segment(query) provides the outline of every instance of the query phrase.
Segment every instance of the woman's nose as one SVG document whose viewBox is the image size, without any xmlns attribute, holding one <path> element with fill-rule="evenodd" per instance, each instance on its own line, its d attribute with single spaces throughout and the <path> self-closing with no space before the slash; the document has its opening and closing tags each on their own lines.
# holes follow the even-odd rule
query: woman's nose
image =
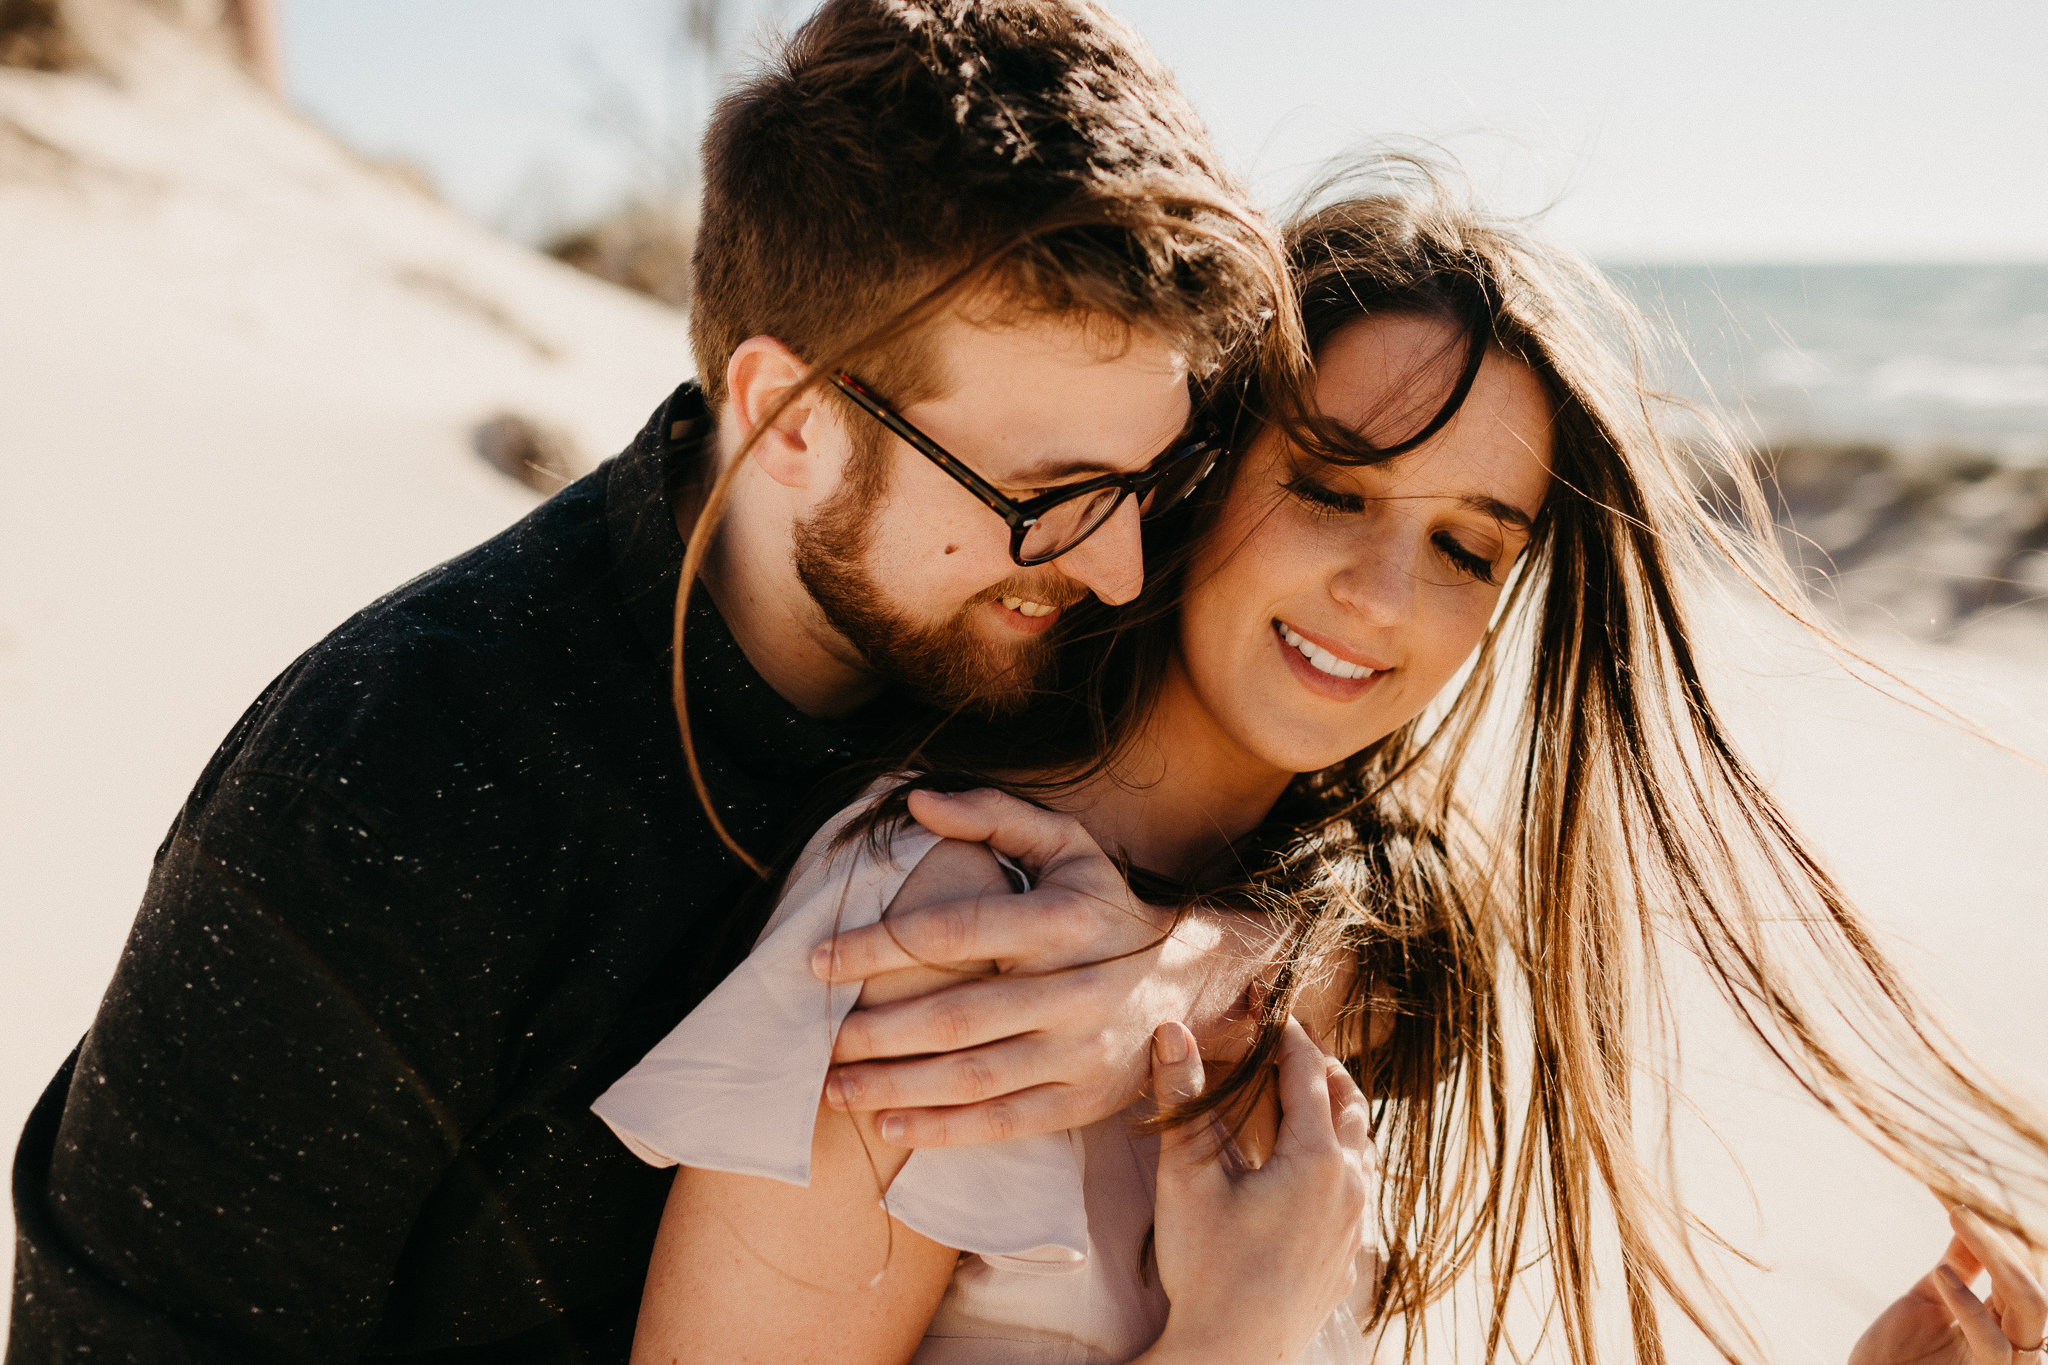
<svg viewBox="0 0 2048 1365">
<path fill-rule="evenodd" d="M 1415 570 L 1416 558 L 1413 545 L 1380 541 L 1365 546 L 1332 577 L 1330 588 L 1333 597 L 1375 628 L 1391 628 L 1409 624 L 1415 617 L 1419 584 Z"/>
</svg>

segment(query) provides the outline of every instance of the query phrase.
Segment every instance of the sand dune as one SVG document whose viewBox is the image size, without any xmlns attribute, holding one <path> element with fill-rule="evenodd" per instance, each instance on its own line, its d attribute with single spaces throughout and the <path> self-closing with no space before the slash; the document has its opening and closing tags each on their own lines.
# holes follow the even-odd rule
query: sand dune
<svg viewBox="0 0 2048 1365">
<path fill-rule="evenodd" d="M 355 158 L 172 29 L 139 22 L 97 77 L 0 71 L 0 748 L 1 1128 L 11 1139 L 34 1096 L 90 1019 L 138 901 L 153 849 L 212 747 L 267 679 L 360 604 L 521 515 L 535 496 L 488 467 L 469 447 L 477 423 L 508 409 L 564 431 L 588 457 L 615 450 L 689 365 L 679 318 L 495 239 Z M 1775 645 L 1731 656 L 1739 723 L 1852 885 L 1905 941 L 1995 1050 L 2041 1085 L 2048 930 L 2048 779 L 1986 747 L 1807 670 Z M 1785 1361 L 1838 1359 L 1865 1317 L 1940 1250 L 1940 1214 L 1929 1201 L 1775 1091 L 1711 1033 L 1693 1056 L 1700 1091 L 1751 1164 L 1765 1214 L 1759 1227 L 1736 1186 L 1701 1159 L 1697 1195 L 1781 1270 L 1749 1281 Z M 1889 653 L 2038 753 L 2048 753 L 2047 651 L 2004 658 L 1897 645 Z"/>
</svg>

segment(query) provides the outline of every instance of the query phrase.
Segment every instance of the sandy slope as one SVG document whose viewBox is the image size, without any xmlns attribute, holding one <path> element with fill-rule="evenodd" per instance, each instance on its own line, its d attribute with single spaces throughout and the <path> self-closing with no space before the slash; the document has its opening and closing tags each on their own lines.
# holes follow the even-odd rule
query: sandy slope
<svg viewBox="0 0 2048 1365">
<path fill-rule="evenodd" d="M 152 851 L 211 749 L 266 681 L 359 605 L 515 520 L 537 500 L 470 452 L 472 425 L 508 406 L 568 429 L 593 458 L 619 449 L 690 364 L 679 317 L 494 238 L 360 163 L 173 32 L 142 24 L 112 54 L 117 80 L 0 71 L 0 943 L 0 1127 L 11 1141 L 36 1093 L 89 1021 L 139 899 Z"/>
<path fill-rule="evenodd" d="M 11 1137 L 46 1077 L 89 1021 L 137 902 L 153 848 L 208 753 L 249 699 L 301 649 L 382 590 L 500 528 L 533 502 L 468 451 L 470 426 L 508 405 L 570 429 L 593 456 L 618 447 L 689 363 L 677 319 L 493 239 L 363 166 L 167 33 L 143 27 L 116 65 L 121 83 L 0 71 L 0 756 L 0 1129 Z M 2048 878 L 2048 778 L 1852 688 L 1801 674 L 1798 659 L 1760 647 L 1741 658 L 1732 709 L 1789 799 L 1882 920 L 1932 953 L 1915 958 L 2014 1066 L 2048 1084 L 2039 1038 L 2048 1019 Z M 1868 1314 L 1940 1249 L 1940 1215 L 1928 1201 L 1798 1108 L 1710 1031 L 1691 1055 L 1700 1095 L 1752 1168 L 1762 1219 L 1730 1176 L 1703 1156 L 1689 1162 L 1696 1198 L 1780 1270 L 1746 1280 L 1785 1361 L 1838 1359 Z M 2018 639 L 2013 657 L 1891 652 L 2038 754 L 2048 754 L 2048 653 Z"/>
</svg>

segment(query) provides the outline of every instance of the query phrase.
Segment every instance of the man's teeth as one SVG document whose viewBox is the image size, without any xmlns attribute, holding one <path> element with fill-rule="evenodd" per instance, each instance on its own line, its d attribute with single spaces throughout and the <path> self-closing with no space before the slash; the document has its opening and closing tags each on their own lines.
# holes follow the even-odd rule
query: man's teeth
<svg viewBox="0 0 2048 1365">
<path fill-rule="evenodd" d="M 1337 677 L 1349 679 L 1363 679 L 1373 675 L 1374 670 L 1339 659 L 1325 649 L 1308 641 L 1284 623 L 1280 623 L 1281 632 L 1287 644 L 1298 650 L 1317 670 Z"/>
<path fill-rule="evenodd" d="M 1042 617 L 1050 614 L 1057 609 L 1052 606 L 1016 597 L 1005 597 L 1000 600 L 1003 606 L 1028 617 Z"/>
</svg>

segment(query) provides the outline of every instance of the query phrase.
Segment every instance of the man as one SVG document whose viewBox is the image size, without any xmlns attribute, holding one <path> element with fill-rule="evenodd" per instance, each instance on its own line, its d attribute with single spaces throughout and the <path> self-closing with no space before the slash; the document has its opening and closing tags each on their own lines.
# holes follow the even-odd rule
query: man
<svg viewBox="0 0 2048 1365">
<path fill-rule="evenodd" d="M 128 947 L 94 1026 L 32 1116 L 16 1159 L 17 1275 L 8 1360 L 624 1360 L 669 1174 L 640 1165 L 588 1110 L 591 1102 L 743 956 L 765 907 L 739 851 L 767 858 L 819 778 L 888 743 L 924 701 L 1000 712 L 1030 688 L 1060 610 L 1089 593 L 1119 603 L 1141 583 L 1137 513 L 1190 478 L 1188 381 L 1271 308 L 1274 255 L 1169 78 L 1124 30 L 1095 9 L 1059 0 L 829 0 L 773 67 L 723 103 L 711 131 L 692 330 L 702 385 L 678 389 L 628 451 L 497 538 L 374 603 L 301 659 L 258 698 L 209 765 L 166 838 Z M 905 1105 L 886 1129 L 905 1142 L 970 1141 L 1085 1122 L 1121 1107 L 1139 1082 L 1150 1027 L 1187 1014 L 1193 974 L 1154 952 L 1038 981 L 974 983 L 875 1017 L 846 1051 L 851 1067 L 836 1092 L 856 1106 Z M 966 799 L 943 831 L 1022 853 L 1051 886 L 978 923 L 944 909 L 903 927 L 909 943 L 1048 965 L 1107 958 L 1132 942 L 1128 894 L 1071 823 Z M 686 535 L 727 498 L 687 612 L 682 676 L 704 801 L 682 756 L 669 655 Z M 844 977 L 896 965 L 870 940 L 823 964 Z"/>
</svg>

